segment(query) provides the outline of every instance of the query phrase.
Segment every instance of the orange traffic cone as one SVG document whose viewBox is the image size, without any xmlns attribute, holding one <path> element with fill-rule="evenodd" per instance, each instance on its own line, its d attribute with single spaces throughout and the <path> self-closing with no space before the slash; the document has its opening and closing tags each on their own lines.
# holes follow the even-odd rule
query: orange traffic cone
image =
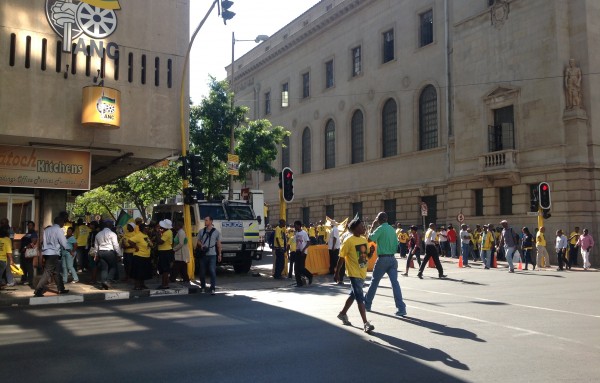
<svg viewBox="0 0 600 383">
<path fill-rule="evenodd" d="M 522 270 L 523 269 L 522 264 L 521 260 L 520 262 L 519 260 L 518 266 L 518 270 Z"/>
<path fill-rule="evenodd" d="M 497 263 L 496 254 L 493 254 L 492 257 L 492 268 L 497 268 Z"/>
<path fill-rule="evenodd" d="M 428 265 L 429 268 L 435 268 L 436 266 L 434 261 L 433 258 L 429 258 Z"/>
<path fill-rule="evenodd" d="M 463 267 L 463 262 L 462 257 L 463 256 L 459 257 L 458 267 L 461 268 Z"/>
</svg>

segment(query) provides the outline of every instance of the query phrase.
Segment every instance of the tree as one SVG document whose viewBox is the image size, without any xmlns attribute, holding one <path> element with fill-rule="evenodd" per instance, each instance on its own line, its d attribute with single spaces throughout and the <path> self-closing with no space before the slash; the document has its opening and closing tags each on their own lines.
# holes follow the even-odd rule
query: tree
<svg viewBox="0 0 600 383">
<path fill-rule="evenodd" d="M 240 157 L 239 175 L 238 180 L 245 180 L 250 172 L 255 171 L 260 171 L 265 174 L 275 176 L 278 172 L 272 167 L 271 163 L 276 159 L 278 151 L 278 145 L 282 144 L 285 137 L 291 133 L 280 126 L 272 127 L 271 121 L 264 119 L 258 120 L 250 121 L 247 126 L 241 129 L 239 138 L 237 142 L 236 152 Z"/>
<path fill-rule="evenodd" d="M 104 187 L 98 187 L 76 197 L 75 202 L 70 212 L 71 215 L 77 217 L 81 217 L 89 214 L 93 216 L 97 215 L 104 216 L 109 215 L 114 219 L 116 219 L 113 213 L 122 208 L 123 203 L 117 195 Z"/>
<path fill-rule="evenodd" d="M 201 179 L 202 185 L 198 185 L 208 198 L 220 197 L 222 191 L 228 188 L 227 156 L 230 151 L 230 139 L 233 126 L 236 145 L 235 153 L 240 156 L 240 174 L 237 178 L 243 180 L 252 170 L 259 170 L 275 176 L 276 172 L 270 164 L 275 160 L 277 153 L 277 147 L 289 133 L 279 126 L 272 128 L 269 120 L 262 120 L 247 122 L 245 115 L 249 109 L 244 106 L 232 106 L 233 96 L 227 81 L 216 81 L 214 77 L 210 77 L 209 85 L 210 89 L 209 96 L 203 100 L 199 106 L 192 106 L 190 113 L 190 153 L 200 155 L 202 159 L 201 170 Z"/>
</svg>

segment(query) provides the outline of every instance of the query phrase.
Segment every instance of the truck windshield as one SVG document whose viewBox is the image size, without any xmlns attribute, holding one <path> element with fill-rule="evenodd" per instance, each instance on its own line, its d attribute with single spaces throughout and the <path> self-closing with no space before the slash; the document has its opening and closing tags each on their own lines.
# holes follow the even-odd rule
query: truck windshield
<svg viewBox="0 0 600 383">
<path fill-rule="evenodd" d="M 200 205 L 200 213 L 201 219 L 202 219 L 207 216 L 211 216 L 213 220 L 226 220 L 225 212 L 222 206 L 220 205 Z"/>
<path fill-rule="evenodd" d="M 255 218 L 252 211 L 251 207 L 248 205 L 234 205 L 230 204 L 226 206 L 228 215 L 229 215 L 230 219 L 235 220 L 254 220 Z"/>
</svg>

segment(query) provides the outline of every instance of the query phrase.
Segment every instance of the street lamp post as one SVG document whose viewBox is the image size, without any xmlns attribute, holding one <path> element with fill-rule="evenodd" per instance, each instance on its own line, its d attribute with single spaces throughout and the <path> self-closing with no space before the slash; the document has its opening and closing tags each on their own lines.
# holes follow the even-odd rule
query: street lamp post
<svg viewBox="0 0 600 383">
<path fill-rule="evenodd" d="M 235 39 L 235 34 L 232 30 L 231 70 L 230 88 L 233 95 L 231 102 L 231 108 L 233 113 L 235 93 L 234 88 L 234 82 L 235 66 L 234 68 L 235 60 L 234 56 L 235 48 L 235 43 L 242 41 L 253 41 L 258 44 L 259 43 L 267 40 L 269 36 L 265 35 L 258 35 L 254 40 L 244 39 Z M 234 155 L 234 132 L 237 122 L 231 125 L 230 138 L 230 153 Z M 229 200 L 233 200 L 233 175 L 229 175 Z"/>
</svg>

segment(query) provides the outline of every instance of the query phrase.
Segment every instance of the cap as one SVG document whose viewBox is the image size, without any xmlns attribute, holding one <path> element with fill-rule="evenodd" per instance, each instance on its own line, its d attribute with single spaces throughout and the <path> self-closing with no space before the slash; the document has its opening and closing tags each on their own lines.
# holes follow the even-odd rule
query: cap
<svg viewBox="0 0 600 383">
<path fill-rule="evenodd" d="M 166 219 L 159 222 L 159 226 L 165 229 L 172 229 L 172 224 L 171 220 L 167 219 Z"/>
<path fill-rule="evenodd" d="M 130 222 L 126 225 L 129 226 L 133 229 L 137 228 L 136 227 L 136 224 L 134 222 Z"/>
<path fill-rule="evenodd" d="M 500 224 L 504 224 L 504 223 L 508 224 L 508 221 L 507 220 L 504 220 L 500 221 Z"/>
</svg>

